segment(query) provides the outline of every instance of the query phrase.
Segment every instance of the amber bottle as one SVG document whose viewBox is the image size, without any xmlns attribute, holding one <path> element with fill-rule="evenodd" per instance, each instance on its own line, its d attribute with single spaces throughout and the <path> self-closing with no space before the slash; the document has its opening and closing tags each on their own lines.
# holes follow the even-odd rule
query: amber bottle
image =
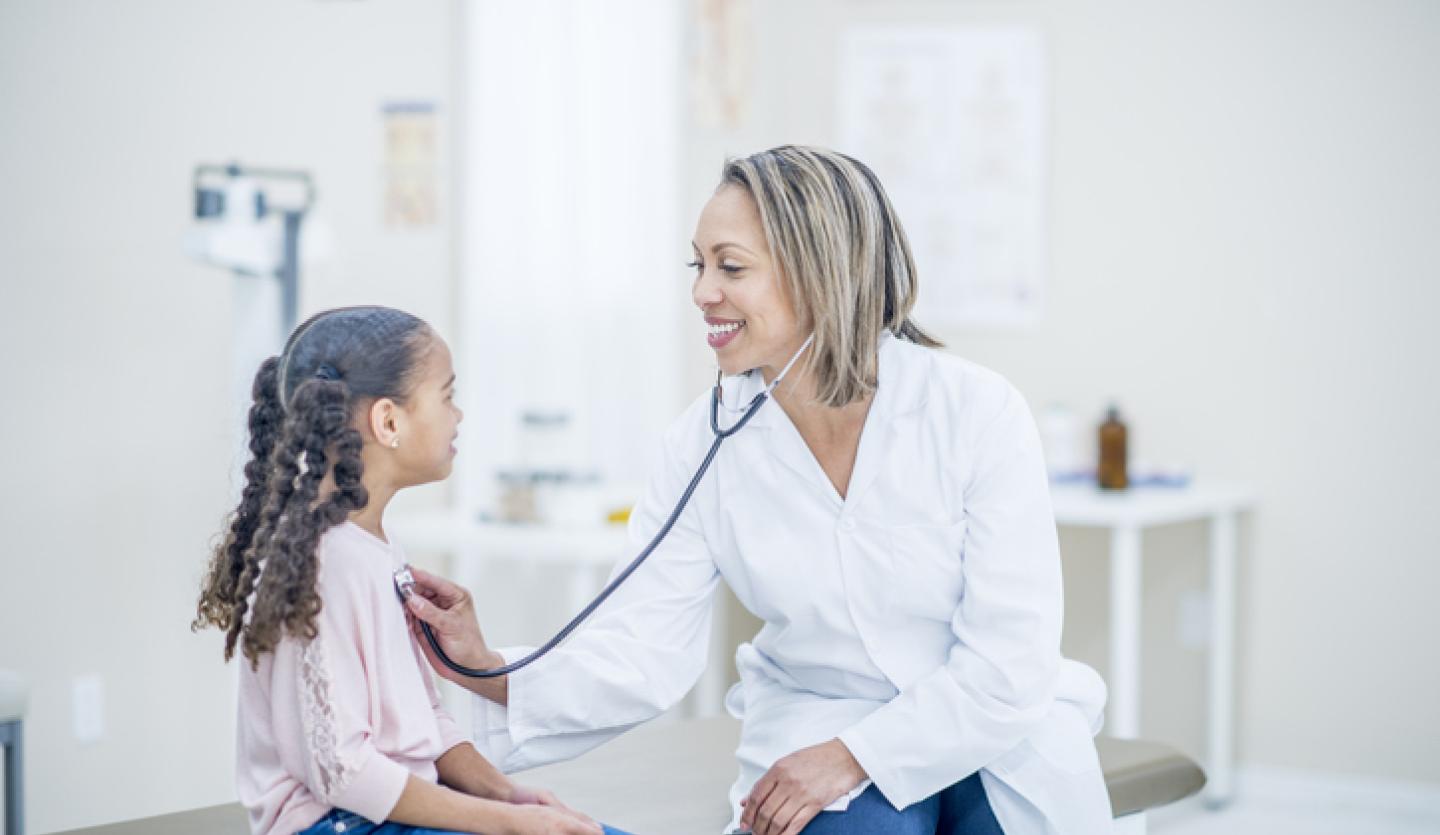
<svg viewBox="0 0 1440 835">
<path fill-rule="evenodd" d="M 1121 420 L 1117 408 L 1113 405 L 1108 409 L 1105 421 L 1099 426 L 1099 459 L 1096 475 L 1097 483 L 1100 488 L 1115 490 L 1124 489 L 1128 486 L 1127 467 L 1127 427 Z"/>
</svg>

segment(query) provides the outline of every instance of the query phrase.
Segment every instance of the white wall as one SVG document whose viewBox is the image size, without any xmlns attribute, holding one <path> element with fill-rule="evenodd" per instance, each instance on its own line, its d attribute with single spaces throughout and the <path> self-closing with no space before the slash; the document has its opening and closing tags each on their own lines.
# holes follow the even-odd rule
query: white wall
<svg viewBox="0 0 1440 835">
<path fill-rule="evenodd" d="M 1105 396 L 1116 395 L 1130 417 L 1139 458 L 1196 462 L 1202 475 L 1248 480 L 1264 496 L 1241 572 L 1239 755 L 1246 762 L 1440 782 L 1440 672 L 1433 637 L 1440 629 L 1436 469 L 1440 462 L 1440 339 L 1434 322 L 1440 303 L 1435 244 L 1440 234 L 1440 6 L 1429 2 L 1143 2 L 1139 0 L 983 3 L 756 1 L 750 120 L 734 131 L 690 127 L 684 209 L 690 219 L 713 187 L 722 157 L 786 142 L 835 144 L 835 43 L 844 26 L 865 23 L 1031 23 L 1049 44 L 1052 76 L 1052 271 L 1042 325 L 1019 332 L 941 331 L 952 350 L 999 370 L 1017 383 L 1036 408 L 1057 399 L 1098 420 Z M 1148 535 L 1144 732 L 1202 754 L 1203 654 L 1177 645 L 1175 608 L 1181 591 L 1204 588 L 1204 537 L 1200 526 L 1181 526 Z M 1063 536 L 1069 596 L 1066 651 L 1104 668 L 1105 540 L 1094 533 Z"/>
<path fill-rule="evenodd" d="M 1010 375 L 1037 406 L 1058 399 L 1093 414 L 1110 393 L 1124 399 L 1141 457 L 1194 460 L 1206 474 L 1252 480 L 1265 496 L 1243 573 L 1240 755 L 1247 761 L 1440 782 L 1439 678 L 1430 637 L 1439 629 L 1435 465 L 1440 463 L 1434 311 L 1440 309 L 1432 242 L 1440 239 L 1440 8 L 1428 2 L 1013 2 L 999 3 L 755 0 L 748 122 L 728 131 L 684 119 L 676 277 L 693 221 L 726 156 L 785 142 L 833 143 L 833 45 L 842 26 L 859 22 L 1032 22 L 1046 33 L 1053 63 L 1052 274 L 1043 324 L 1022 333 L 943 333 L 954 349 Z M 304 309 L 366 301 L 407 307 L 453 334 L 452 227 L 397 232 L 380 226 L 381 102 L 432 99 L 446 120 L 457 94 L 454 3 L 155 0 L 146 4 L 13 0 L 0 5 L 0 442 L 0 524 L 9 536 L 0 561 L 0 664 L 34 680 L 27 767 L 30 830 L 43 832 L 223 801 L 232 797 L 233 674 L 218 662 L 219 635 L 186 632 L 205 551 L 230 502 L 228 420 L 229 278 L 180 256 L 193 163 L 226 160 L 304 167 L 316 174 L 337 254 L 308 273 Z M 1200 654 L 1176 646 L 1173 604 L 1182 590 L 1203 587 L 1203 535 L 1184 525 L 1146 538 L 1161 560 L 1150 561 L 1145 732 L 1200 752 Z M 1070 653 L 1104 667 L 1104 542 L 1095 535 L 1066 534 Z M 70 682 L 92 672 L 105 678 L 108 736 L 83 747 L 70 736 Z M 680 328 L 686 390 L 674 409 L 707 384 L 712 367 L 698 331 Z"/>
<path fill-rule="evenodd" d="M 1 528 L 7 533 L 0 564 L 0 665 L 28 676 L 34 684 L 26 762 L 29 831 L 40 833 L 226 801 L 233 796 L 233 670 L 221 665 L 218 633 L 189 634 L 200 570 L 231 499 L 229 425 L 230 277 L 184 259 L 179 245 L 192 207 L 188 181 L 194 163 L 229 161 L 307 168 L 318 180 L 321 215 L 334 232 L 335 257 L 307 272 L 301 312 L 364 301 L 403 307 L 453 333 L 450 212 L 430 230 L 390 230 L 381 226 L 382 103 L 398 99 L 433 101 L 446 125 L 453 92 L 452 29 L 455 12 L 451 0 L 338 2 L 153 0 L 143 3 L 12 0 L 0 5 L 0 348 Z M 104 677 L 106 736 L 84 747 L 70 733 L 71 678 L 93 672 Z M 441 146 L 442 182 L 450 149 Z"/>
</svg>

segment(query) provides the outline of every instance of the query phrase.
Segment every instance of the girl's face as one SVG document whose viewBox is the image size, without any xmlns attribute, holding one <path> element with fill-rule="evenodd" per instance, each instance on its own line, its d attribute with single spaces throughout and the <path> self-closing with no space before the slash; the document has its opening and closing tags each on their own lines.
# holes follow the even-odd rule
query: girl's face
<svg viewBox="0 0 1440 835">
<path fill-rule="evenodd" d="M 451 473 L 456 452 L 455 442 L 463 413 L 455 404 L 455 377 L 450 349 L 437 335 L 423 353 L 418 381 L 404 405 L 396 405 L 393 417 L 393 435 L 376 438 L 385 446 L 399 442 L 385 451 L 392 457 L 397 486 L 410 486 L 442 480 Z"/>
<path fill-rule="evenodd" d="M 801 345 L 806 334 L 782 288 L 778 267 L 772 260 L 756 203 L 745 189 L 729 184 L 720 188 L 701 211 L 693 243 L 695 258 L 691 265 L 697 270 L 691 296 L 705 317 L 708 345 L 713 349 L 722 372 L 733 375 L 759 367 L 768 379 L 773 378 Z"/>
</svg>

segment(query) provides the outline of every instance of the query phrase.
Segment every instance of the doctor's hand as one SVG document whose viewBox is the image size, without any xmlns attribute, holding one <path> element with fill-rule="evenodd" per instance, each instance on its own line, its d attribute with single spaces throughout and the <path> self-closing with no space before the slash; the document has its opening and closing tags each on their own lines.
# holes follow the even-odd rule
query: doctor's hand
<svg viewBox="0 0 1440 835">
<path fill-rule="evenodd" d="M 473 679 L 451 671 L 433 652 L 420 629 L 418 621 L 429 624 L 440 646 L 449 657 L 462 666 L 480 669 L 487 669 L 502 665 L 505 659 L 488 647 L 479 627 L 472 598 L 467 590 L 438 576 L 417 568 L 412 568 L 416 591 L 406 599 L 405 605 L 415 633 L 428 661 L 441 677 L 503 704 L 504 679 Z"/>
<path fill-rule="evenodd" d="M 800 750 L 777 761 L 756 784 L 747 798 L 742 800 L 741 829 L 759 835 L 796 835 L 825 807 L 860 784 L 868 776 L 849 750 L 838 738 Z"/>
</svg>

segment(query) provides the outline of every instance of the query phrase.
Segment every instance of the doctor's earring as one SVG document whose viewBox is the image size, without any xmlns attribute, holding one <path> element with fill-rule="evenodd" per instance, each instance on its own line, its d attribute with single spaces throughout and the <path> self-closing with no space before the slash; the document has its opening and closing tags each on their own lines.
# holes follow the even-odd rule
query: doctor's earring
<svg viewBox="0 0 1440 835">
<path fill-rule="evenodd" d="M 399 438 L 397 437 L 393 439 L 390 445 L 392 449 L 398 448 L 400 444 Z"/>
</svg>

